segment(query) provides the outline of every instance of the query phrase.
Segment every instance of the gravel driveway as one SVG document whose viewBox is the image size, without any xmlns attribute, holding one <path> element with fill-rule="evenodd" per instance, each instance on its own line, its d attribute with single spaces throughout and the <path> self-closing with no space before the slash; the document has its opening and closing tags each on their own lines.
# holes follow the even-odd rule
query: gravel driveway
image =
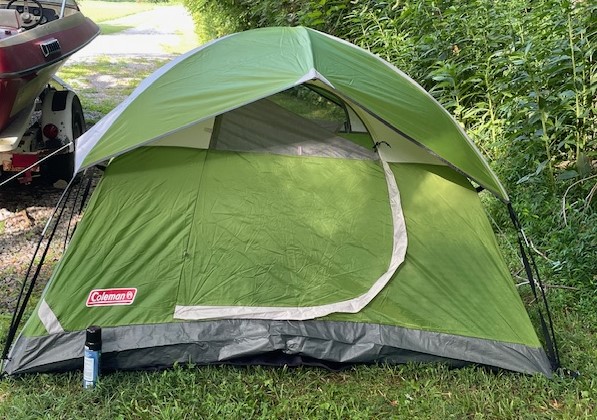
<svg viewBox="0 0 597 420">
<path fill-rule="evenodd" d="M 86 47 L 71 57 L 66 65 L 95 59 L 99 56 L 106 55 L 113 57 L 127 57 L 133 59 L 138 57 L 147 58 L 168 58 L 174 55 L 172 51 L 179 45 L 184 44 L 192 45 L 195 39 L 193 21 L 190 15 L 183 6 L 167 6 L 103 23 L 118 26 L 131 26 L 134 27 L 111 35 L 100 35 Z"/>
<path fill-rule="evenodd" d="M 65 67 L 75 64 L 93 66 L 94 61 L 107 58 L 119 60 L 119 66 L 128 65 L 132 73 L 137 72 L 139 60 L 158 60 L 163 61 L 196 46 L 192 19 L 182 6 L 164 6 L 153 10 L 107 22 L 111 25 L 133 26 L 132 28 L 110 35 L 100 35 L 81 51 L 69 58 Z M 6 314 L 12 311 L 21 282 L 43 228 L 63 190 L 37 181 L 30 185 L 11 184 L 0 187 L 0 314 Z M 89 75 L 85 83 L 98 87 L 98 91 L 105 92 L 105 85 L 113 82 L 118 76 L 100 73 Z M 49 254 L 48 262 L 52 263 L 58 260 L 63 240 L 56 240 Z M 43 274 L 42 279 L 48 278 L 49 268 Z"/>
</svg>

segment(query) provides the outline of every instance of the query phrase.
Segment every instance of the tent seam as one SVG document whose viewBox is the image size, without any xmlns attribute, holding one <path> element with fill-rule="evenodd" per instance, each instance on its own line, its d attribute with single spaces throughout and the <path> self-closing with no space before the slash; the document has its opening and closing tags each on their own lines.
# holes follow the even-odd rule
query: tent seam
<svg viewBox="0 0 597 420">
<path fill-rule="evenodd" d="M 180 289 L 185 268 L 186 262 L 188 258 L 188 251 L 191 237 L 193 232 L 192 228 L 195 224 L 196 210 L 198 205 L 200 190 L 200 186 L 203 175 L 209 149 L 204 149 L 197 153 L 204 154 L 203 163 L 199 177 L 196 188 L 196 193 L 194 203 L 191 207 L 192 207 L 192 212 L 191 219 L 189 225 L 189 231 L 187 236 L 187 240 L 183 251 L 181 268 L 178 280 L 178 284 L 176 290 L 176 301 L 178 300 L 179 294 Z"/>
</svg>

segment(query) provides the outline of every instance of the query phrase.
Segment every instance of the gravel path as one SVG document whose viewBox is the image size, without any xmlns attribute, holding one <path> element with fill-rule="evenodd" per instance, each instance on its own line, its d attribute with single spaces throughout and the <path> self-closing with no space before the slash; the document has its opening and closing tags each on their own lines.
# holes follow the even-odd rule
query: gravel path
<svg viewBox="0 0 597 420">
<path fill-rule="evenodd" d="M 63 190 L 38 180 L 30 185 L 20 185 L 16 183 L 0 187 L 0 314 L 6 314 L 12 311 L 20 285 L 36 246 L 40 235 Z M 111 35 L 100 35 L 86 47 L 68 60 L 64 67 L 76 64 L 86 64 L 92 67 L 94 61 L 104 57 L 116 58 L 130 66 L 131 72 L 135 72 L 138 67 L 136 61 L 152 59 L 161 60 L 169 58 L 196 46 L 192 19 L 182 6 L 167 6 L 108 22 L 112 25 L 132 26 L 133 28 Z M 64 234 L 69 217 L 65 217 L 58 235 L 50 251 L 46 270 L 42 274 L 40 288 L 49 275 L 51 266 L 59 259 L 64 239 Z M 96 86 L 101 93 L 105 84 L 113 82 L 114 75 L 97 73 L 90 76 L 86 83 Z M 71 223 L 76 222 L 76 216 Z"/>
</svg>

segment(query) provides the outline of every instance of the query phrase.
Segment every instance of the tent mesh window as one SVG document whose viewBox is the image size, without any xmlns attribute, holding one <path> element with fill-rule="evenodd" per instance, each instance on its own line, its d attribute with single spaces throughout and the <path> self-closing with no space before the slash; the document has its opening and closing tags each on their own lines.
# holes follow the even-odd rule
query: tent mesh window
<svg viewBox="0 0 597 420">
<path fill-rule="evenodd" d="M 304 88 L 294 88 L 268 98 L 249 104 L 226 113 L 216 118 L 210 149 L 243 152 L 255 152 L 281 155 L 323 157 L 369 160 L 376 160 L 376 154 L 372 148 L 367 146 L 373 144 L 368 133 L 352 131 L 351 126 L 363 127 L 362 123 L 350 124 L 356 116 L 350 116 L 347 109 L 314 91 Z"/>
</svg>

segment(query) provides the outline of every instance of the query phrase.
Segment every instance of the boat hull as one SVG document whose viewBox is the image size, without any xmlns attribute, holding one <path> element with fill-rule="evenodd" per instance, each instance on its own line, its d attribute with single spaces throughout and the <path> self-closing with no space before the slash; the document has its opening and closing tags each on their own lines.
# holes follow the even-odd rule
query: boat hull
<svg viewBox="0 0 597 420">
<path fill-rule="evenodd" d="M 31 106 L 33 102 L 67 58 L 91 42 L 99 33 L 99 27 L 80 13 L 76 13 L 0 40 L 0 132 L 9 125 L 12 119 L 22 110 Z"/>
</svg>

